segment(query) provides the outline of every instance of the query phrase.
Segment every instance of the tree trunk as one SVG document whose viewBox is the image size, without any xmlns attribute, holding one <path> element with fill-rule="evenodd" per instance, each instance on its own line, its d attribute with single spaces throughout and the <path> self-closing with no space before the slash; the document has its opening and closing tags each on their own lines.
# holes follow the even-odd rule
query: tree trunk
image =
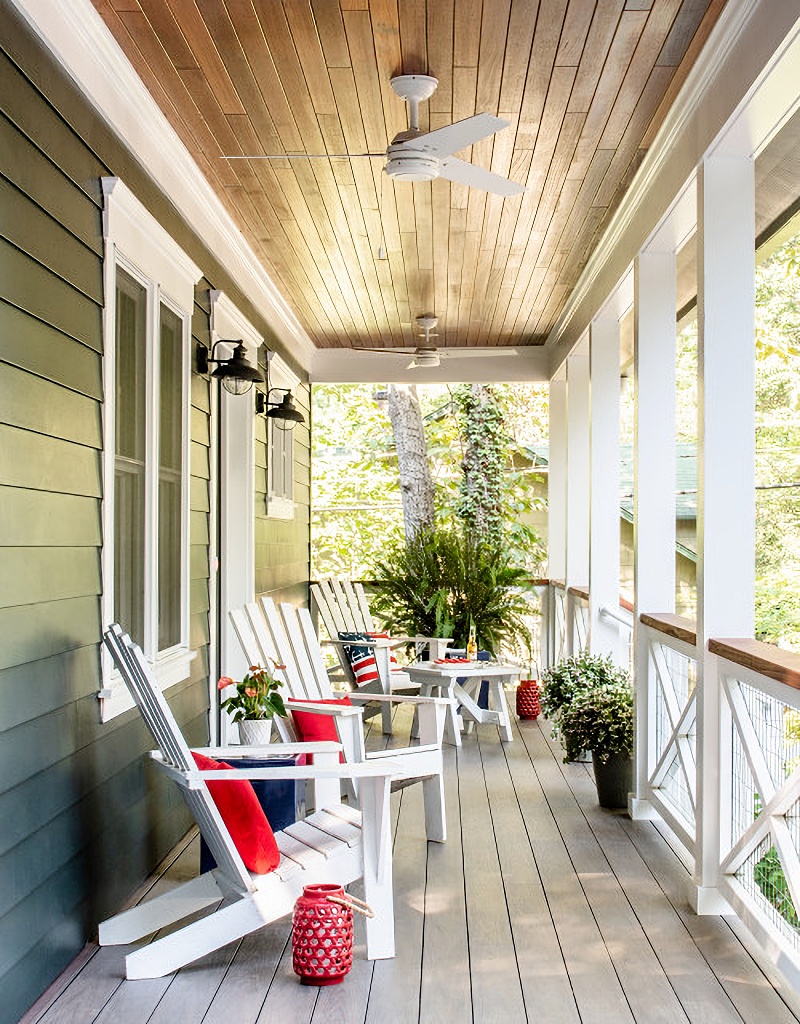
<svg viewBox="0 0 800 1024">
<path fill-rule="evenodd" d="M 397 454 L 402 498 L 405 536 L 410 541 L 420 529 L 434 527 L 434 492 L 428 459 L 422 417 L 415 386 L 391 384 L 389 388 L 389 412 Z"/>
</svg>

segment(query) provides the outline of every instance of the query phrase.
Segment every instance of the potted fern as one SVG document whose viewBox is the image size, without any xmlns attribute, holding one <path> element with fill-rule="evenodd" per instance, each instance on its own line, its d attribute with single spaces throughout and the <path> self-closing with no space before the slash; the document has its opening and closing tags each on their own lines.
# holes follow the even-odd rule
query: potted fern
<svg viewBox="0 0 800 1024">
<path fill-rule="evenodd" d="M 461 529 L 431 529 L 418 532 L 412 539 L 393 546 L 374 568 L 376 592 L 372 607 L 393 633 L 454 638 L 457 646 L 465 646 L 473 626 L 479 648 L 497 656 L 501 649 L 530 651 L 531 636 L 528 622 L 530 581 L 528 570 L 517 565 L 511 552 L 502 543 L 478 539 Z"/>
</svg>

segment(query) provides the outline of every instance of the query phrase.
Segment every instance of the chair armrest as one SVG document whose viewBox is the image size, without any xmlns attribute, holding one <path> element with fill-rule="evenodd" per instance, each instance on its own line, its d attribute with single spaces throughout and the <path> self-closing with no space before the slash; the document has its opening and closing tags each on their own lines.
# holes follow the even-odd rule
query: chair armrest
<svg viewBox="0 0 800 1024">
<path fill-rule="evenodd" d="M 308 702 L 304 701 L 301 707 L 293 707 L 291 703 L 287 704 L 289 711 L 293 710 L 331 717 L 346 717 L 363 716 L 363 708 L 344 705 L 332 705 L 320 703 Z M 354 694 L 346 694 L 352 698 Z"/>
<path fill-rule="evenodd" d="M 310 742 L 280 743 L 271 743 L 266 745 L 252 746 L 239 745 L 222 747 L 191 747 L 197 752 L 216 759 L 255 758 L 269 758 L 285 756 L 289 757 L 307 754 L 316 754 L 337 753 L 341 751 L 341 745 L 334 741 L 314 741 Z M 160 755 L 156 757 L 157 752 L 150 752 L 156 760 L 160 760 Z M 358 712 L 361 709 L 352 709 Z"/>
<path fill-rule="evenodd" d="M 389 695 L 374 693 L 348 693 L 351 700 L 363 701 L 364 703 L 375 702 L 388 702 L 407 703 L 427 705 L 434 705 L 438 704 L 449 705 L 453 702 L 447 697 L 433 697 L 398 694 Z"/>
<path fill-rule="evenodd" d="M 384 649 L 393 647 L 392 639 L 366 640 L 344 640 L 329 638 L 321 641 L 321 643 L 338 647 L 353 646 Z"/>
<path fill-rule="evenodd" d="M 335 762 L 328 765 L 301 765 L 291 764 L 275 767 L 229 769 L 202 771 L 196 768 L 185 772 L 166 763 L 159 751 L 151 751 L 150 755 L 176 782 L 186 788 L 197 788 L 200 781 L 267 780 L 314 780 L 379 777 L 393 777 L 402 775 L 404 770 L 401 764 L 391 760 L 382 760 L 380 764 L 371 765 L 366 762 L 344 763 Z M 298 753 L 317 753 L 336 754 L 341 748 L 340 743 L 319 743 L 276 745 L 295 748 Z"/>
</svg>

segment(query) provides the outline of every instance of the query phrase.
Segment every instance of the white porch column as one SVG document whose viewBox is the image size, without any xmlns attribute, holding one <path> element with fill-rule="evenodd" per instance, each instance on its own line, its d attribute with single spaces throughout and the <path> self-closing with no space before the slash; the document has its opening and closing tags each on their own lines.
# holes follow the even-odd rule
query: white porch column
<svg viewBox="0 0 800 1024">
<path fill-rule="evenodd" d="M 551 380 L 549 394 L 549 447 L 548 470 L 548 575 L 554 579 L 566 579 L 567 473 L 567 385 L 566 376 L 563 371 Z"/>
<path fill-rule="evenodd" d="M 212 474 L 217 476 L 216 489 L 219 512 L 218 527 L 219 606 L 220 628 L 219 642 L 220 664 L 224 674 L 240 680 L 249 667 L 229 619 L 228 611 L 255 599 L 255 492 L 254 397 L 252 392 L 242 395 L 232 395 L 212 380 L 212 388 L 219 392 L 214 406 L 219 425 L 212 423 L 212 431 L 219 430 L 218 467 L 212 467 Z M 211 292 L 211 343 L 224 339 L 244 342 L 250 362 L 256 365 L 258 349 L 264 338 L 223 293 L 215 290 Z M 223 745 L 231 741 L 229 717 L 223 714 L 220 723 L 219 738 Z M 218 711 L 216 681 L 212 678 L 211 718 L 216 718 Z"/>
<path fill-rule="evenodd" d="M 589 581 L 590 490 L 589 485 L 590 463 L 590 391 L 588 339 L 583 339 L 569 356 L 567 362 L 567 503 L 566 529 L 567 649 L 570 655 L 576 653 L 574 624 L 577 601 L 568 594 L 571 586 L 585 588 Z"/>
<path fill-rule="evenodd" d="M 590 492 L 589 615 L 588 646 L 592 653 L 611 656 L 616 664 L 625 665 L 624 653 L 620 648 L 619 622 L 603 612 L 603 608 L 619 614 L 620 513 L 619 480 L 620 327 L 618 318 L 593 320 L 590 330 L 590 375 L 591 397 L 590 424 Z"/>
<path fill-rule="evenodd" d="M 709 637 L 752 637 L 754 624 L 755 504 L 755 426 L 754 415 L 755 337 L 755 246 L 754 163 L 750 158 L 710 158 L 703 162 L 698 171 L 698 358 L 699 392 L 697 630 L 698 662 L 697 758 L 697 845 L 692 903 L 698 913 L 719 913 L 727 906 L 718 894 L 721 829 L 728 829 L 730 770 L 730 725 L 723 727 L 717 659 L 706 651 Z"/>
<path fill-rule="evenodd" d="M 654 723 L 655 693 L 649 686 L 649 655 L 647 641 L 639 622 L 641 613 L 674 612 L 675 605 L 675 474 L 676 278 L 675 252 L 642 252 L 634 262 L 634 352 L 635 390 L 634 485 L 634 670 L 636 685 L 636 720 L 635 793 L 629 808 L 632 817 L 648 817 L 648 807 L 643 800 L 651 770 L 655 767 Z"/>
</svg>

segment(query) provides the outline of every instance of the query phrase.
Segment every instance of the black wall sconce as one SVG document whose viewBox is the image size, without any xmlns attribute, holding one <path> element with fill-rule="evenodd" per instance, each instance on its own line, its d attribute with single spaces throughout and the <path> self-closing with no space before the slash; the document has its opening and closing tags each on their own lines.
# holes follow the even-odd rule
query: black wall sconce
<svg viewBox="0 0 800 1024">
<path fill-rule="evenodd" d="M 264 416 L 273 420 L 276 426 L 284 430 L 291 430 L 295 423 L 304 423 L 305 419 L 303 414 L 295 407 L 290 389 L 276 388 L 271 388 L 267 394 L 256 392 L 256 414 Z M 269 396 L 275 391 L 283 393 L 283 398 L 279 401 L 270 401 Z"/>
<path fill-rule="evenodd" d="M 201 376 L 209 373 L 210 364 L 216 364 L 216 368 L 210 373 L 211 377 L 221 380 L 223 387 L 232 394 L 241 395 L 247 393 L 254 383 L 264 383 L 263 373 L 247 361 L 245 344 L 241 341 L 220 339 L 213 345 L 210 354 L 207 347 L 199 342 L 196 348 L 196 359 L 197 371 Z M 214 353 L 220 343 L 234 348 L 232 355 L 226 359 L 215 358 Z"/>
</svg>

